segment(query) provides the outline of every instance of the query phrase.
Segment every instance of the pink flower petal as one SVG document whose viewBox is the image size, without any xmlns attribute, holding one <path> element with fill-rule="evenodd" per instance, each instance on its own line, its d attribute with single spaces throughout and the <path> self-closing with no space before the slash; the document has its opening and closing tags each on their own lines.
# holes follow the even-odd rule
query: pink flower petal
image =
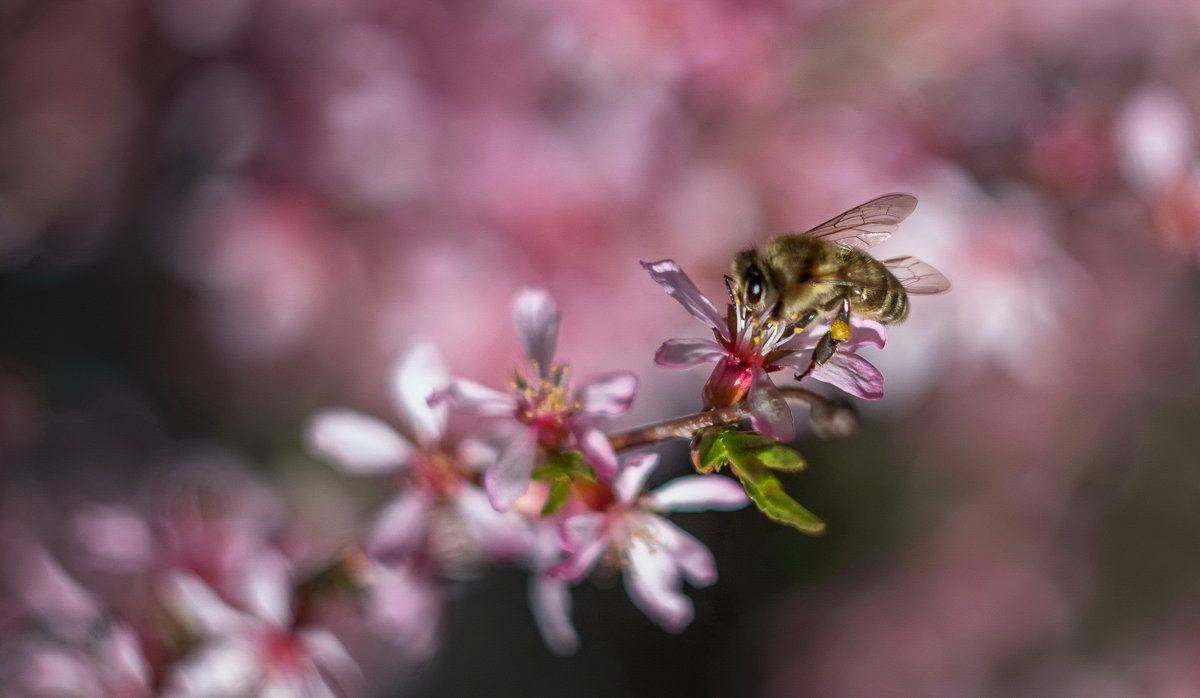
<svg viewBox="0 0 1200 698">
<path fill-rule="evenodd" d="M 492 505 L 499 511 L 507 511 L 518 498 L 528 489 L 536 455 L 537 436 L 535 430 L 527 428 L 521 430 L 507 445 L 497 461 L 487 471 L 484 476 L 485 486 Z"/>
<path fill-rule="evenodd" d="M 619 501 L 627 504 L 633 502 L 641 492 L 648 477 L 658 465 L 658 455 L 651 453 L 643 453 L 630 456 L 625 459 L 613 484 L 613 488 Z"/>
<path fill-rule="evenodd" d="M 761 367 L 753 367 L 754 377 L 747 399 L 748 405 L 751 411 L 751 422 L 754 429 L 764 436 L 781 441 L 790 440 L 794 434 L 794 425 L 791 411 L 785 400 L 766 375 Z"/>
<path fill-rule="evenodd" d="M 11 574 L 15 595 L 28 610 L 48 621 L 65 626 L 63 630 L 70 632 L 82 630 L 99 618 L 101 611 L 96 598 L 86 589 L 74 580 L 52 556 L 39 544 L 27 542 L 16 542 L 3 561 L 6 575 Z"/>
<path fill-rule="evenodd" d="M 370 567 L 371 589 L 366 611 L 367 618 L 371 625 L 384 634 L 410 659 L 423 659 L 433 652 L 436 647 L 441 630 L 442 603 L 440 590 L 428 576 L 415 573 L 408 565 L 385 565 L 377 564 Z"/>
<path fill-rule="evenodd" d="M 430 511 L 434 505 L 426 491 L 412 490 L 398 494 L 377 516 L 365 541 L 366 552 L 372 557 L 385 560 L 402 557 L 408 552 L 424 537 Z"/>
<path fill-rule="evenodd" d="M 626 549 L 627 565 L 624 576 L 626 589 L 636 606 L 655 622 L 670 632 L 679 632 L 691 622 L 693 611 L 691 601 L 679 591 L 680 584 L 674 562 L 650 542 L 641 538 L 633 538 Z"/>
<path fill-rule="evenodd" d="M 602 479 L 608 480 L 612 478 L 617 469 L 617 457 L 607 437 L 598 429 L 575 422 L 572 431 L 575 436 L 578 447 L 585 459 Z"/>
<path fill-rule="evenodd" d="M 552 363 L 560 321 L 560 315 L 553 300 L 545 290 L 537 288 L 527 287 L 518 291 L 513 306 L 513 315 L 517 333 L 528 357 L 536 364 L 543 375 Z"/>
<path fill-rule="evenodd" d="M 669 368 L 684 368 L 720 360 L 725 354 L 725 350 L 718 344 L 711 340 L 699 338 L 691 339 L 669 339 L 662 344 L 655 354 L 654 360 L 657 365 Z"/>
<path fill-rule="evenodd" d="M 727 331 L 725 325 L 724 317 L 720 314 L 709 299 L 703 295 L 690 279 L 672 259 L 651 263 L 639 262 L 649 272 L 653 280 L 659 284 L 665 291 L 683 305 L 687 311 L 702 322 L 725 335 Z"/>
<path fill-rule="evenodd" d="M 883 397 L 883 378 L 880 372 L 865 359 L 855 354 L 840 352 L 826 364 L 816 367 L 810 375 L 812 379 L 824 382 L 862 399 L 877 400 Z"/>
<path fill-rule="evenodd" d="M 186 622 L 194 626 L 195 631 L 207 636 L 218 636 L 234 634 L 244 628 L 249 621 L 248 617 L 234 609 L 218 597 L 216 593 L 199 579 L 190 573 L 175 572 L 167 575 L 162 582 L 161 592 L 169 610 L 178 615 Z"/>
<path fill-rule="evenodd" d="M 840 350 L 850 353 L 857 351 L 861 347 L 869 345 L 879 348 L 884 348 L 886 341 L 886 329 L 882 324 L 876 321 L 862 318 L 852 317 L 852 330 L 850 338 L 843 344 Z"/>
<path fill-rule="evenodd" d="M 262 675 L 262 668 L 257 658 L 255 648 L 242 638 L 233 637 L 211 642 L 188 654 L 185 659 L 174 667 L 163 695 L 167 698 L 195 698 L 211 696 L 240 696 L 253 692 Z"/>
<path fill-rule="evenodd" d="M 579 387 L 578 396 L 583 412 L 594 415 L 615 415 L 626 411 L 633 401 L 638 383 L 636 376 L 628 372 L 622 372 L 597 379 Z"/>
<path fill-rule="evenodd" d="M 433 403 L 446 402 L 449 406 L 457 410 L 482 416 L 511 416 L 517 408 L 518 404 L 516 399 L 513 395 L 495 390 L 466 379 L 455 379 L 445 388 L 436 392 L 429 400 Z"/>
<path fill-rule="evenodd" d="M 411 452 L 411 446 L 390 426 L 378 419 L 345 408 L 334 408 L 320 411 L 310 419 L 306 432 L 309 449 L 319 456 L 329 459 L 333 465 L 346 474 L 357 475 L 373 475 L 395 471 L 405 463 Z"/>
<path fill-rule="evenodd" d="M 329 672 L 342 683 L 361 677 L 361 669 L 343 645 L 332 632 L 318 628 L 307 628 L 299 632 L 300 640 L 308 655 L 324 670 Z"/>
<path fill-rule="evenodd" d="M 569 552 L 576 552 L 594 543 L 602 537 L 604 533 L 605 514 L 598 512 L 587 512 L 571 516 L 562 521 L 559 527 L 559 534 L 561 549 Z"/>
<path fill-rule="evenodd" d="M 289 565 L 284 557 L 276 551 L 268 549 L 260 549 L 254 552 L 254 563 L 245 567 L 245 574 L 239 583 L 240 599 L 243 607 L 258 618 L 268 621 L 273 627 L 284 628 L 291 619 L 291 593 Z"/>
<path fill-rule="evenodd" d="M 529 602 L 538 628 L 548 648 L 557 655 L 563 656 L 573 654 L 579 647 L 579 637 L 570 619 L 572 601 L 567 582 L 543 575 L 531 577 L 528 589 Z"/>
<path fill-rule="evenodd" d="M 445 430 L 447 416 L 447 404 L 430 405 L 429 399 L 436 391 L 445 387 L 449 381 L 449 375 L 435 346 L 429 342 L 421 342 L 414 345 L 397 365 L 392 376 L 391 387 L 393 403 L 398 413 L 409 427 L 418 443 L 428 450 L 437 447 Z"/>
<path fill-rule="evenodd" d="M 72 517 L 72 529 L 90 561 L 107 570 L 117 572 L 131 572 L 144 569 L 150 564 L 154 551 L 153 535 L 148 524 L 137 513 L 124 507 L 91 505 L 83 509 Z"/>
<path fill-rule="evenodd" d="M 550 567 L 547 573 L 550 577 L 574 583 L 588 576 L 607 547 L 608 539 L 600 538 L 586 545 L 570 556 Z"/>
<path fill-rule="evenodd" d="M 492 559 L 510 559 L 527 553 L 532 543 L 532 533 L 528 519 L 514 511 L 499 512 L 492 506 L 485 492 L 472 485 L 465 484 L 459 490 L 454 500 L 455 509 L 474 542 Z"/>
<path fill-rule="evenodd" d="M 716 563 L 711 553 L 704 544 L 669 521 L 661 517 L 653 515 L 643 515 L 641 524 L 644 530 L 649 532 L 649 537 L 655 540 L 669 551 L 669 556 L 692 584 L 699 586 L 707 586 L 715 582 L 717 578 Z"/>
<path fill-rule="evenodd" d="M 679 477 L 665 484 L 653 491 L 648 499 L 648 504 L 658 511 L 680 511 L 735 510 L 742 508 L 748 504 L 749 500 L 741 485 L 732 479 L 718 475 L 701 475 L 697 474 Z"/>
</svg>

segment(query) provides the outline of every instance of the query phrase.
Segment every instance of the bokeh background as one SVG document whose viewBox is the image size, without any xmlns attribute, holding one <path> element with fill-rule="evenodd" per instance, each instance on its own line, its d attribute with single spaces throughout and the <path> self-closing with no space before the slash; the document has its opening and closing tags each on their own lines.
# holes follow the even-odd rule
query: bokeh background
<svg viewBox="0 0 1200 698">
<path fill-rule="evenodd" d="M 791 493 L 829 522 L 829 534 L 811 540 L 749 512 L 676 517 L 715 551 L 722 580 L 694 593 L 698 618 L 682 635 L 668 635 L 641 616 L 618 585 L 584 584 L 575 591 L 580 654 L 559 659 L 542 647 L 525 602 L 525 573 L 503 567 L 454 588 L 440 649 L 428 662 L 373 686 L 377 696 L 1101 696 L 1200 696 L 1200 142 L 1200 6 L 1189 0 L 971 0 L 607 0 L 603 2 L 334 0 L 0 0 L 0 499 L 5 535 L 34 535 L 61 546 L 70 509 L 154 496 L 153 484 L 179 468 L 232 470 L 263 484 L 315 559 L 353 538 L 379 495 L 304 453 L 303 422 L 314 409 L 335 403 L 387 416 L 386 377 L 394 359 L 420 337 L 437 341 L 454 374 L 501 386 L 522 356 L 510 324 L 511 294 L 528 283 L 548 288 L 564 312 L 559 355 L 580 377 L 629 368 L 642 378 L 639 400 L 618 428 L 695 410 L 704 373 L 655 368 L 658 343 L 702 330 L 651 282 L 637 261 L 675 258 L 714 299 L 731 254 L 776 232 L 805 228 L 883 192 L 912 191 L 921 205 L 879 254 L 915 254 L 941 268 L 956 284 L 950 295 L 922 298 L 873 359 L 886 375 L 886 398 L 862 407 L 863 429 L 845 442 L 797 437 L 811 469 L 786 481 Z M 684 453 L 667 447 L 670 474 L 686 472 Z"/>
</svg>

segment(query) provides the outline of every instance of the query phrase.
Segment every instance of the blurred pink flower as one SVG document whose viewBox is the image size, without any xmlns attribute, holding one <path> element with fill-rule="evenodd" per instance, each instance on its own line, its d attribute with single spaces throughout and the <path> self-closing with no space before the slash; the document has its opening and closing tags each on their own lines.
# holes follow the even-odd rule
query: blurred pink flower
<svg viewBox="0 0 1200 698">
<path fill-rule="evenodd" d="M 424 542 L 435 519 L 435 510 L 448 509 L 464 524 L 456 528 L 467 535 L 475 550 L 499 559 L 522 552 L 528 540 L 527 525 L 521 516 L 497 512 L 470 477 L 494 457 L 490 449 L 474 439 L 464 439 L 452 449 L 446 439 L 447 406 L 428 402 L 430 397 L 450 380 L 436 347 L 428 343 L 418 343 L 396 364 L 391 381 L 392 402 L 410 438 L 406 438 L 382 420 L 345 408 L 325 409 L 311 419 L 306 433 L 311 450 L 348 475 L 396 474 L 399 493 L 382 509 L 366 539 L 364 550 L 373 558 L 400 559 Z"/>
<path fill-rule="evenodd" d="M 62 696 L 78 696 L 82 698 L 150 698 L 153 694 L 150 684 L 150 670 L 134 632 L 119 621 L 111 620 L 93 625 L 86 636 L 71 641 L 59 638 L 30 635 L 17 638 L 9 638 L 0 648 L 0 686 L 15 692 L 2 694 L 29 698 L 58 698 Z"/>
<path fill-rule="evenodd" d="M 178 574 L 171 577 L 168 587 L 169 606 L 201 640 L 199 645 L 174 666 L 162 695 L 172 698 L 253 695 L 303 698 L 334 697 L 334 688 L 357 678 L 360 670 L 337 638 L 324 628 L 306 626 L 294 613 L 291 581 L 287 563 L 279 553 L 265 549 L 259 552 L 237 607 L 228 604 L 194 575 Z"/>
<path fill-rule="evenodd" d="M 601 478 L 611 477 L 616 469 L 616 456 L 606 436 L 597 427 L 601 419 L 624 412 L 631 405 L 637 386 L 637 378 L 629 372 L 616 373 L 593 380 L 572 391 L 566 364 L 552 364 L 561 317 L 552 299 L 545 290 L 527 287 L 518 292 L 513 308 L 516 329 L 534 373 L 528 378 L 515 371 L 512 393 L 499 392 L 465 379 L 454 380 L 434 400 L 440 404 L 444 402 L 462 411 L 484 416 L 515 418 L 523 427 L 508 443 L 485 475 L 485 484 L 491 503 L 497 510 L 506 511 L 528 488 L 533 467 L 540 453 L 552 455 L 576 448 Z"/>
<path fill-rule="evenodd" d="M 717 363 L 703 390 L 708 407 L 725 407 L 746 398 L 753 412 L 752 421 L 755 429 L 769 436 L 783 440 L 791 438 L 793 428 L 790 410 L 767 374 L 786 369 L 801 373 L 808 368 L 813 350 L 824 331 L 817 325 L 798 336 L 781 323 L 765 325 L 743 308 L 730 305 L 724 318 L 673 260 L 641 264 L 656 282 L 698 319 L 712 329 L 715 339 L 670 339 L 663 343 L 654 359 L 658 365 L 674 368 L 683 368 L 713 361 Z M 883 377 L 876 368 L 854 352 L 865 346 L 883 347 L 886 338 L 883 326 L 875 322 L 852 317 L 852 334 L 830 361 L 814 368 L 809 377 L 830 384 L 860 398 L 874 400 L 882 397 Z"/>
<path fill-rule="evenodd" d="M 626 588 L 635 604 L 653 620 L 671 632 L 677 632 L 690 623 L 693 613 L 691 602 L 680 591 L 681 577 L 698 586 L 706 586 L 715 582 L 717 575 L 714 559 L 703 544 L 661 516 L 660 512 L 740 509 L 749 502 L 741 486 L 731 479 L 716 475 L 690 475 L 677 478 L 645 495 L 641 494 L 645 482 L 658 463 L 658 454 L 640 454 L 628 458 L 613 481 L 611 501 L 603 511 L 591 511 L 566 517 L 561 524 L 561 545 L 570 555 L 550 569 L 549 576 L 575 583 L 587 576 L 605 554 L 613 555 L 622 568 Z"/>
</svg>

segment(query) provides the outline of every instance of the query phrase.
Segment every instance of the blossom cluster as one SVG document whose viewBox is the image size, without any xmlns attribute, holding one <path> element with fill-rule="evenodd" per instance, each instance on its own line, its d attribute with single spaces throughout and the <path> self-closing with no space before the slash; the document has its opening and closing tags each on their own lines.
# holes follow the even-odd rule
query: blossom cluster
<svg viewBox="0 0 1200 698">
<path fill-rule="evenodd" d="M 367 478 L 388 493 L 358 534 L 329 559 L 314 562 L 289 542 L 283 514 L 249 483 L 207 475 L 175 483 L 154 507 L 90 504 L 72 515 L 75 553 L 66 563 L 33 535 L 4 535 L 14 603 L 7 609 L 5 656 L 17 658 L 0 666 L 0 684 L 31 696 L 74 695 L 202 697 L 354 695 L 363 685 L 364 668 L 351 649 L 365 637 L 408 662 L 421 662 L 435 653 L 451 588 L 498 563 L 527 569 L 530 608 L 547 646 L 559 655 L 575 652 L 581 641 L 572 619 L 572 588 L 599 570 L 619 572 L 632 603 L 666 631 L 681 632 L 696 613 L 683 585 L 706 586 L 717 581 L 717 563 L 707 546 L 668 518 L 674 512 L 732 511 L 753 502 L 770 517 L 813 533 L 824 525 L 783 493 L 768 470 L 795 470 L 805 466 L 798 454 L 779 442 L 794 434 L 788 396 L 809 402 L 816 428 L 843 407 L 805 388 L 775 386 L 770 374 L 785 370 L 798 373 L 808 360 L 820 331 L 782 332 L 733 302 L 723 317 L 673 261 L 643 263 L 652 278 L 712 331 L 714 339 L 671 339 L 662 344 L 655 361 L 666 368 L 713 364 L 699 412 L 633 431 L 608 432 L 608 420 L 628 410 L 638 387 L 637 377 L 625 371 L 578 382 L 556 352 L 561 316 L 547 291 L 524 287 L 513 301 L 513 319 L 526 359 L 504 391 L 451 375 L 434 344 L 418 341 L 398 360 L 388 383 L 394 414 L 390 420 L 345 407 L 321 408 L 309 418 L 304 440 L 310 452 L 345 476 Z M 866 399 L 882 396 L 882 378 L 855 350 L 864 345 L 883 346 L 883 331 L 873 323 L 858 323 L 840 353 L 807 376 Z M 695 470 L 648 489 L 661 457 L 642 448 L 669 438 L 691 439 Z"/>
</svg>

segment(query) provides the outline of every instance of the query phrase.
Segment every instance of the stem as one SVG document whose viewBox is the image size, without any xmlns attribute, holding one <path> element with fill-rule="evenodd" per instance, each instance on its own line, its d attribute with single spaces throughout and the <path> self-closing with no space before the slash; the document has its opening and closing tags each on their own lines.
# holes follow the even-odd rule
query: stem
<svg viewBox="0 0 1200 698">
<path fill-rule="evenodd" d="M 614 450 L 619 451 L 643 446 L 672 438 L 689 439 L 699 430 L 707 427 L 739 421 L 751 417 L 751 412 L 744 400 L 729 406 L 715 410 L 709 410 L 625 431 L 610 434 L 608 438 Z M 776 389 L 786 399 L 805 402 L 813 406 L 831 406 L 835 404 L 824 396 L 804 388 L 789 386 Z"/>
</svg>

